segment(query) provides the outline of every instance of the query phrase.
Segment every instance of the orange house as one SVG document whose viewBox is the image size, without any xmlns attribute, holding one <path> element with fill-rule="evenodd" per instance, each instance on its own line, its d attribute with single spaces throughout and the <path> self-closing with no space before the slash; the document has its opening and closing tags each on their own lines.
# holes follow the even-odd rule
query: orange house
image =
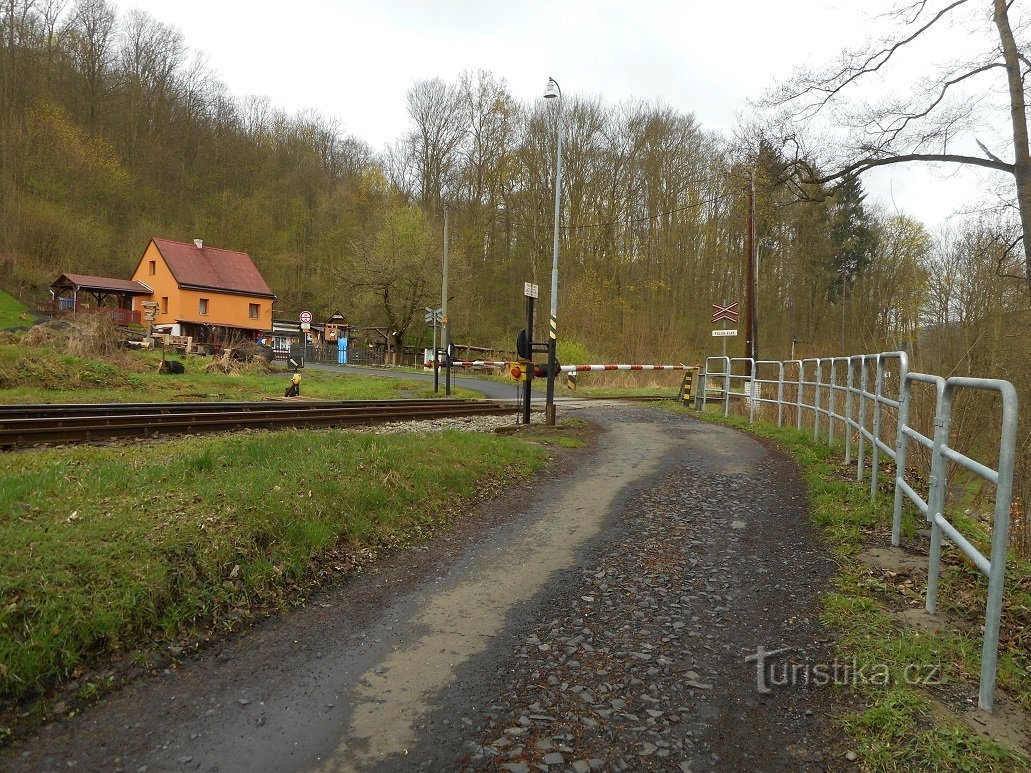
<svg viewBox="0 0 1031 773">
<path fill-rule="evenodd" d="M 192 337 L 195 342 L 217 347 L 242 338 L 254 341 L 261 330 L 271 330 L 273 305 L 276 298 L 247 253 L 205 246 L 199 238 L 188 244 L 154 237 L 148 245 L 131 278 L 153 290 L 151 296 L 134 300 L 134 308 L 141 309 L 140 301 L 147 300 L 158 303 L 154 326 L 156 331 Z"/>
</svg>

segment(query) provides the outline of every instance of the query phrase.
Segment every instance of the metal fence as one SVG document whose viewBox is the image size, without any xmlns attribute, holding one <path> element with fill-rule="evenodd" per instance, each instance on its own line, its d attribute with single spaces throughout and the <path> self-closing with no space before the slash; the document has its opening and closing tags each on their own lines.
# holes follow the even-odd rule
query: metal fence
<svg viewBox="0 0 1031 773">
<path fill-rule="evenodd" d="M 895 470 L 891 542 L 900 545 L 903 506 L 907 500 L 917 507 L 930 525 L 930 548 L 926 602 L 927 613 L 936 614 L 942 540 L 947 538 L 967 555 L 988 580 L 978 706 L 988 712 L 992 711 L 1016 454 L 1018 407 L 1016 390 L 1010 382 L 994 379 L 940 376 L 910 372 L 907 353 L 898 351 L 840 357 L 779 361 L 758 361 L 747 358 L 709 357 L 701 375 L 696 406 L 701 410 L 715 400 L 729 416 L 732 401 L 746 410 L 750 423 L 768 410 L 779 428 L 793 422 L 798 431 L 811 426 L 814 440 L 824 436 L 830 445 L 843 438 L 846 464 L 855 464 L 855 478 L 860 483 L 869 468 L 871 503 L 876 499 L 883 456 L 892 461 Z M 953 408 L 958 392 L 995 393 L 1002 405 L 996 469 L 957 451 L 951 443 Z M 949 481 L 959 469 L 996 487 L 990 539 L 990 557 L 985 557 L 947 516 Z M 911 444 L 930 456 L 924 481 L 909 467 Z M 913 418 L 917 392 L 930 415 L 922 423 Z M 933 427 L 927 435 L 919 430 L 918 424 Z M 926 500 L 916 488 L 927 485 Z"/>
</svg>

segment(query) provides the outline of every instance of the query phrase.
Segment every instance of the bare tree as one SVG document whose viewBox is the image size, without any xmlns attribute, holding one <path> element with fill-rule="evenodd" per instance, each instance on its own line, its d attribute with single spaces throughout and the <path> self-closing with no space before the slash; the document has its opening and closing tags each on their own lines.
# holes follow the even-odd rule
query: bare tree
<svg viewBox="0 0 1031 773">
<path fill-rule="evenodd" d="M 117 9 L 105 0 L 79 0 L 68 27 L 71 37 L 71 56 L 80 76 L 85 100 L 85 109 L 90 129 L 95 129 L 102 106 L 110 86 L 107 80 L 113 70 L 116 55 Z"/>
<path fill-rule="evenodd" d="M 782 108 L 787 131 L 786 142 L 796 145 L 798 180 L 821 183 L 889 164 L 928 162 L 967 165 L 1003 172 L 1014 177 L 1016 202 L 1022 224 L 1026 281 L 1031 292 L 1031 163 L 1029 152 L 1027 110 L 1023 80 L 1031 64 L 1019 45 L 1010 19 L 1016 0 L 903 0 L 886 17 L 895 32 L 868 47 L 843 52 L 840 62 L 822 71 L 801 70 L 766 96 L 764 106 Z M 863 87 L 890 73 L 906 69 L 901 60 L 934 44 L 937 37 L 960 28 L 970 32 L 968 39 L 984 38 L 987 42 L 981 54 L 966 60 L 953 59 L 915 84 L 909 96 L 893 93 L 871 104 L 861 104 L 857 98 Z M 838 152 L 820 166 L 804 146 L 803 129 L 820 112 L 832 113 L 834 121 L 848 132 Z M 976 134 L 986 109 L 991 109 L 993 92 L 1002 98 L 992 114 L 1001 119 L 1003 112 L 1010 115 L 1009 140 L 1012 161 L 1004 159 L 1005 151 L 994 152 Z M 972 140 L 981 153 L 964 150 Z M 939 48 L 952 49 L 938 40 Z"/>
<path fill-rule="evenodd" d="M 448 84 L 437 78 L 417 82 L 407 93 L 408 112 L 415 126 L 407 139 L 407 146 L 419 179 L 420 202 L 432 212 L 441 210 L 441 202 L 447 198 L 455 184 L 454 177 L 459 165 L 459 150 L 466 136 L 466 127 L 462 96 L 458 87 Z"/>
</svg>

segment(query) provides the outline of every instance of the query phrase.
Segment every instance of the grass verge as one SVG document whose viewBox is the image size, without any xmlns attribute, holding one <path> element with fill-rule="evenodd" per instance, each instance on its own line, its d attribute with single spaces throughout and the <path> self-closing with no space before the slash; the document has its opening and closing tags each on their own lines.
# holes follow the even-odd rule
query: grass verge
<svg viewBox="0 0 1031 773">
<path fill-rule="evenodd" d="M 89 663 L 153 647 L 156 642 L 184 641 L 233 628 L 254 615 L 289 606 L 314 585 L 354 570 L 383 550 L 405 546 L 445 527 L 457 510 L 455 502 L 531 474 L 547 461 L 545 445 L 493 434 L 445 432 L 380 435 L 333 430 L 240 433 L 216 438 L 183 439 L 125 447 L 60 449 L 7 455 L 0 485 L 0 663 L 0 701 L 8 717 L 15 708 L 42 716 L 53 713 L 45 698 L 53 687 L 80 679 Z M 82 690 L 99 692 L 104 686 L 91 679 Z M 12 730 L 0 728 L 0 744 Z"/>
<path fill-rule="evenodd" d="M 856 484 L 853 467 L 845 467 L 840 449 L 813 442 L 811 434 L 764 424 L 749 425 L 745 419 L 706 414 L 704 419 L 731 426 L 776 442 L 798 461 L 810 492 L 812 517 L 823 529 L 841 568 L 832 591 L 825 597 L 823 620 L 837 635 L 836 659 L 871 677 L 849 687 L 843 702 L 852 706 L 839 720 L 840 726 L 854 739 L 860 764 L 868 770 L 892 771 L 916 768 L 930 770 L 1029 770 L 1031 762 L 1022 750 L 989 739 L 971 729 L 962 719 L 975 706 L 980 665 L 981 635 L 987 588 L 986 579 L 954 550 L 945 552 L 940 590 L 942 626 L 918 631 L 900 622 L 903 611 L 922 608 L 924 584 L 915 572 L 873 570 L 858 558 L 866 548 L 890 544 L 891 491 L 881 491 L 876 502 L 869 502 L 869 484 Z M 1031 659 L 1026 632 L 1031 601 L 1031 565 L 1010 558 L 997 689 L 1025 710 L 1031 709 Z M 986 552 L 989 536 L 973 522 L 964 525 L 964 533 L 975 533 L 974 543 Z M 903 526 L 912 541 L 918 525 L 912 511 Z M 671 406 L 673 411 L 698 416 L 697 412 Z M 926 554 L 917 558 L 926 568 Z"/>
<path fill-rule="evenodd" d="M 8 293 L 0 291 L 0 329 L 26 328 L 35 323 L 35 317 L 26 306 Z"/>
<path fill-rule="evenodd" d="M 9 404 L 42 402 L 61 403 L 199 400 L 258 400 L 281 397 L 290 380 L 290 371 L 257 363 L 241 364 L 234 373 L 206 372 L 212 358 L 188 356 L 182 359 L 186 373 L 179 375 L 163 375 L 158 373 L 161 356 L 156 352 L 122 352 L 104 358 L 82 358 L 45 348 L 28 348 L 15 344 L 0 344 L 0 402 Z M 431 383 L 383 376 L 369 376 L 307 368 L 302 371 L 302 396 L 320 399 L 378 399 L 435 397 Z M 480 397 L 479 392 L 455 387 L 453 397 Z"/>
</svg>

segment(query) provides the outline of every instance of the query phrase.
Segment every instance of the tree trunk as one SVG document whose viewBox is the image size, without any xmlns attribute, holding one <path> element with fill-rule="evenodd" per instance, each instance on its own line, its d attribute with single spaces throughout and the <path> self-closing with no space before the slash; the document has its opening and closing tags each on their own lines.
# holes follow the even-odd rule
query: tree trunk
<svg viewBox="0 0 1031 773">
<path fill-rule="evenodd" d="M 1014 173 L 1017 199 L 1022 227 L 1025 262 L 1026 281 L 1031 294 L 1031 157 L 1029 151 L 1026 105 L 1019 53 L 1008 17 L 1008 3 L 1004 0 L 994 0 L 994 20 L 999 33 L 1008 83 L 1014 146 Z"/>
</svg>

